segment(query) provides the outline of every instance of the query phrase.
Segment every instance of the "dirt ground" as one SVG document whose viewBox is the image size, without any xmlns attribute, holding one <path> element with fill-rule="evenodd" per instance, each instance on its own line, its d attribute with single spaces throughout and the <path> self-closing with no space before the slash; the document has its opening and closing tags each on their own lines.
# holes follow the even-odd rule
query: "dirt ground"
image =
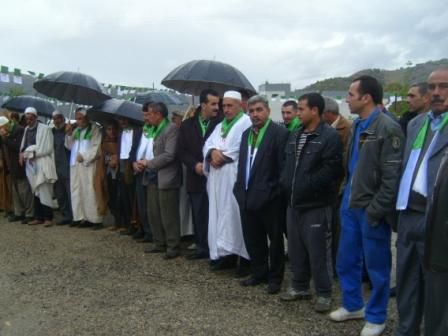
<svg viewBox="0 0 448 336">
<path fill-rule="evenodd" d="M 137 244 L 130 238 L 105 229 L 100 231 L 62 226 L 48 228 L 7 222 L 2 212 L 0 220 L 0 336 L 127 335 L 322 335 L 358 335 L 364 322 L 354 321 L 338 324 L 330 322 L 326 316 L 313 312 L 313 302 L 280 303 L 278 296 L 266 294 L 263 286 L 248 288 L 241 287 L 231 271 L 216 273 L 209 272 L 207 261 L 189 261 L 182 257 L 170 261 L 163 260 L 161 255 L 145 254 L 143 250 L 148 244 Z M 396 318 L 395 300 L 391 300 L 389 318 L 386 335 L 392 334 Z M 334 308 L 340 301 L 339 292 L 335 283 Z M 282 287 L 287 288 L 289 277 L 288 273 Z"/>
</svg>

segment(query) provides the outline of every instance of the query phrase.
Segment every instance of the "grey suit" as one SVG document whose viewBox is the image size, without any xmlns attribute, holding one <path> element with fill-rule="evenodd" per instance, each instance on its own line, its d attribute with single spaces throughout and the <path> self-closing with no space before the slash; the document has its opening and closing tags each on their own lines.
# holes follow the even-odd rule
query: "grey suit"
<svg viewBox="0 0 448 336">
<path fill-rule="evenodd" d="M 177 145 L 178 130 L 175 125 L 170 123 L 154 141 L 153 151 L 154 153 L 154 158 L 148 162 L 147 168 L 148 188 L 147 186 L 148 197 L 149 221 L 153 232 L 154 242 L 157 248 L 163 249 L 167 248 L 167 252 L 178 252 L 179 248 L 180 234 L 179 197 L 179 188 L 181 184 L 181 167 L 176 155 Z M 156 172 L 157 178 L 152 180 L 150 176 L 155 176 Z"/>
<path fill-rule="evenodd" d="M 425 282 L 427 274 L 423 267 L 424 257 L 424 246 L 426 219 L 426 199 L 421 195 L 419 202 L 413 202 L 411 193 L 408 207 L 400 212 L 398 226 L 397 253 L 397 305 L 399 316 L 399 323 L 397 328 L 396 335 L 419 335 L 425 299 Z M 448 147 L 448 128 L 444 127 L 439 134 L 428 161 L 427 181 L 428 189 L 427 200 L 431 198 L 434 188 L 437 173 L 446 148 Z M 424 113 L 411 120 L 407 128 L 407 138 L 403 163 L 403 172 L 411 154 L 413 144 L 423 124 L 428 117 L 428 113 Z M 428 148 L 430 140 L 428 135 L 421 152 L 419 163 Z"/>
</svg>

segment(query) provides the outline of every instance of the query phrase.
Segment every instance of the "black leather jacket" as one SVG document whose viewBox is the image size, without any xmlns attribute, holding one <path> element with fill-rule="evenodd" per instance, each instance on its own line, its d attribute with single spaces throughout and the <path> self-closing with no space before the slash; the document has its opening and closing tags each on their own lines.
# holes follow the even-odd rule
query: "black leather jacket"
<svg viewBox="0 0 448 336">
<path fill-rule="evenodd" d="M 322 207 L 334 204 L 338 194 L 337 185 L 343 173 L 342 158 L 342 144 L 337 131 L 322 121 L 313 133 L 308 136 L 307 141 L 302 150 L 300 159 L 296 161 L 296 157 L 297 143 L 304 130 L 303 126 L 290 134 L 285 150 L 286 157 L 284 166 L 281 177 L 281 184 L 286 193 L 286 195 L 289 205 L 294 208 L 302 209 Z"/>
</svg>

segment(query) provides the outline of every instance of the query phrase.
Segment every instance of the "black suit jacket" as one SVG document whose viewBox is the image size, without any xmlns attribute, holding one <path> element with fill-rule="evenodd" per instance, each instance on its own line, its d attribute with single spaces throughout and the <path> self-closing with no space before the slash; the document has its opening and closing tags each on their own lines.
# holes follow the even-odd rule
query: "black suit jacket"
<svg viewBox="0 0 448 336">
<path fill-rule="evenodd" d="M 241 209 L 245 209 L 255 211 L 262 208 L 272 201 L 281 196 L 281 190 L 279 182 L 284 159 L 285 147 L 289 133 L 287 129 L 273 122 L 267 127 L 262 143 L 260 145 L 251 169 L 247 191 L 245 186 L 246 176 L 246 164 L 248 157 L 248 138 L 251 127 L 243 133 L 240 148 L 237 178 L 234 188 L 234 194 Z"/>
<path fill-rule="evenodd" d="M 221 119 L 222 118 L 215 118 L 211 120 L 204 137 L 202 135 L 197 114 L 195 116 L 184 121 L 182 123 L 179 130 L 178 141 L 178 147 L 177 154 L 179 159 L 187 168 L 186 187 L 188 192 L 201 192 L 205 190 L 206 182 L 206 178 L 197 174 L 194 169 L 198 162 L 203 162 L 203 155 L 202 150 L 205 142 Z"/>
<path fill-rule="evenodd" d="M 137 153 L 141 138 L 142 132 L 142 127 L 134 128 L 133 137 L 133 141 L 130 153 L 129 154 L 129 161 L 132 163 L 139 160 L 141 158 L 136 158 Z M 119 144 L 121 144 L 121 140 L 120 138 Z"/>
</svg>

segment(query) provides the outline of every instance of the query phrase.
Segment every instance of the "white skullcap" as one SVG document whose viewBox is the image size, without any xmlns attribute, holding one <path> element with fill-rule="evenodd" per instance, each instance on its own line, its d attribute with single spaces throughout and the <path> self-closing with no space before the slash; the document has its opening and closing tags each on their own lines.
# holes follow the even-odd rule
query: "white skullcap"
<svg viewBox="0 0 448 336">
<path fill-rule="evenodd" d="M 77 112 L 74 113 L 79 113 L 83 115 L 84 116 L 88 115 L 87 114 L 87 110 L 83 108 L 81 108 L 75 111 Z"/>
<path fill-rule="evenodd" d="M 0 127 L 5 126 L 7 124 L 8 124 L 9 121 L 8 118 L 4 117 L 5 116 L 0 116 Z"/>
<path fill-rule="evenodd" d="M 242 96 L 240 92 L 232 90 L 225 92 L 223 98 L 228 98 L 235 99 L 241 101 L 242 101 Z"/>
<path fill-rule="evenodd" d="M 64 114 L 58 110 L 54 110 L 52 114 L 53 117 L 60 115 L 62 116 Z"/>
<path fill-rule="evenodd" d="M 37 110 L 33 107 L 27 107 L 24 112 L 26 114 L 32 114 L 37 116 Z"/>
</svg>

